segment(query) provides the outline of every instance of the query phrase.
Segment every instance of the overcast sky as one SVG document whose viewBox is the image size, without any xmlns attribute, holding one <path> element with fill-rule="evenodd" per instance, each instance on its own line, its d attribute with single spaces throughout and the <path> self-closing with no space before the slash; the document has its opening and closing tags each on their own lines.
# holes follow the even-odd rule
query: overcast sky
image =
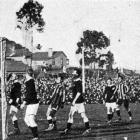
<svg viewBox="0 0 140 140">
<path fill-rule="evenodd" d="M 40 34 L 35 33 L 34 38 L 34 45 L 39 43 L 43 46 L 42 51 L 47 51 L 49 47 L 54 49 L 52 50 L 60 50 L 64 51 L 70 60 L 70 65 L 78 65 L 78 60 L 75 54 L 75 51 L 77 47 L 76 45 L 82 35 L 83 31 L 88 29 L 92 30 L 103 31 L 106 36 L 110 37 L 111 42 L 111 46 L 109 48 L 114 54 L 116 63 L 118 66 L 125 67 L 133 69 L 140 69 L 140 0 L 80 0 L 37 0 L 44 5 L 43 16 L 44 20 L 46 21 L 45 32 Z M 15 12 L 19 10 L 27 0 L 0 0 L 0 6 L 1 4 L 0 13 L 0 36 L 4 36 L 11 40 L 15 41 L 22 44 L 23 41 L 21 31 L 15 28 L 16 26 L 16 19 Z"/>
</svg>

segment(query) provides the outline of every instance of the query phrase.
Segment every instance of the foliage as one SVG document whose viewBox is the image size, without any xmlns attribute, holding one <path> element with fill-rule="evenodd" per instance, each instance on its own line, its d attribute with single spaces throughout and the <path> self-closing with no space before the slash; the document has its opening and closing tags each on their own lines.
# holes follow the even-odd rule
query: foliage
<svg viewBox="0 0 140 140">
<path fill-rule="evenodd" d="M 88 65 L 91 63 L 96 62 L 98 61 L 101 54 L 97 53 L 97 49 L 98 50 L 106 49 L 110 44 L 110 41 L 103 32 L 99 32 L 94 30 L 93 31 L 87 30 L 83 32 L 83 36 L 77 44 L 78 47 L 76 51 L 76 54 L 82 53 L 82 49 L 84 46 L 84 52 L 85 64 Z"/>
<path fill-rule="evenodd" d="M 24 23 L 25 25 L 25 30 L 28 30 L 34 27 L 36 27 L 36 30 L 40 32 L 43 32 L 45 24 L 45 23 L 42 17 L 41 13 L 44 7 L 39 3 L 37 1 L 29 0 L 28 2 L 24 4 L 22 8 L 17 12 L 16 13 L 17 18 L 18 22 L 17 28 L 22 29 Z"/>
</svg>

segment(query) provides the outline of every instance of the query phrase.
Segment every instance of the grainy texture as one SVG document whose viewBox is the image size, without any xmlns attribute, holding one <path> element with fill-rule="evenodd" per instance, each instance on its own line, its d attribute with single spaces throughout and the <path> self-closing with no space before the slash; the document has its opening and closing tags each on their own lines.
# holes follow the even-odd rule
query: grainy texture
<svg viewBox="0 0 140 140">
<path fill-rule="evenodd" d="M 58 129 L 57 131 L 47 132 L 43 132 L 43 130 L 47 128 L 48 124 L 46 119 L 46 115 L 47 107 L 49 106 L 41 105 L 39 108 L 37 119 L 39 131 L 39 134 L 40 140 L 59 140 L 61 139 L 74 140 L 72 139 L 81 140 L 126 140 L 124 139 L 131 140 L 139 140 L 140 132 L 140 112 L 139 107 L 140 109 L 140 104 L 139 103 L 135 104 L 131 104 L 131 108 L 134 115 L 133 117 L 134 119 L 132 123 L 129 123 L 129 121 L 127 113 L 122 106 L 121 111 L 123 122 L 121 123 L 113 123 L 113 125 L 112 126 L 108 126 L 106 122 L 106 109 L 104 105 L 98 104 L 87 104 L 86 107 L 86 111 L 90 121 L 91 127 L 92 128 L 91 133 L 87 136 L 82 136 L 82 132 L 84 131 L 84 125 L 81 118 L 78 114 L 75 114 L 74 118 L 74 122 L 71 133 L 66 136 L 60 136 L 59 132 L 62 130 L 66 127 L 66 123 L 68 118 L 69 106 L 65 106 L 62 110 L 58 111 L 57 116 L 57 123 Z M 32 136 L 30 131 L 26 126 L 23 120 L 24 112 L 20 110 L 19 115 L 19 126 L 21 131 L 21 135 L 17 136 L 12 136 L 7 140 L 27 140 L 32 138 Z M 9 123 L 9 130 L 12 130 L 12 125 L 10 120 Z M 115 120 L 116 119 L 116 115 L 115 114 L 114 119 Z M 1 131 L 0 133 L 0 138 L 1 136 Z"/>
</svg>

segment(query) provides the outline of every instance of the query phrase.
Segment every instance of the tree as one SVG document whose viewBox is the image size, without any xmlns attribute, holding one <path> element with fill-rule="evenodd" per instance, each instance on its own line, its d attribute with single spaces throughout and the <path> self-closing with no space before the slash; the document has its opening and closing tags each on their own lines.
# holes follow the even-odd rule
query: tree
<svg viewBox="0 0 140 140">
<path fill-rule="evenodd" d="M 82 49 L 84 46 L 84 52 L 85 64 L 88 65 L 94 62 L 98 62 L 99 58 L 101 54 L 96 52 L 98 51 L 96 50 L 101 50 L 106 48 L 110 45 L 110 41 L 105 35 L 103 32 L 99 32 L 94 30 L 93 31 L 87 30 L 83 32 L 83 36 L 77 44 L 78 47 L 76 51 L 76 54 L 82 53 Z M 80 63 L 82 62 L 80 59 Z"/>
<path fill-rule="evenodd" d="M 45 31 L 44 30 L 45 23 L 42 17 L 41 13 L 44 7 L 39 3 L 37 1 L 29 0 L 28 2 L 24 4 L 22 8 L 17 12 L 16 13 L 17 19 L 18 21 L 17 28 L 21 29 L 22 27 L 23 29 L 23 24 L 26 24 L 24 28 L 26 29 L 24 30 L 28 30 L 35 27 L 37 31 L 41 32 Z"/>
<path fill-rule="evenodd" d="M 17 28 L 21 29 L 24 33 L 25 31 L 25 35 L 26 37 L 25 42 L 26 42 L 28 38 L 29 42 L 24 44 L 27 48 L 27 46 L 29 47 L 28 45 L 29 43 L 33 50 L 33 31 L 43 32 L 44 31 L 45 21 L 43 19 L 41 14 L 44 7 L 39 3 L 37 1 L 29 0 L 29 1 L 25 3 L 21 9 L 17 12 L 16 11 L 17 23 Z"/>
</svg>

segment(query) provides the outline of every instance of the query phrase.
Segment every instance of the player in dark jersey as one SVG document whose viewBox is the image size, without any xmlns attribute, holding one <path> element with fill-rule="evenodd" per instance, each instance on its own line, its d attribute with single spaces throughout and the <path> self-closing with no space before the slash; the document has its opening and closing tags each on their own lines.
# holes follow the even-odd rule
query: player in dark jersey
<svg viewBox="0 0 140 140">
<path fill-rule="evenodd" d="M 65 81 L 66 75 L 63 73 L 61 73 L 61 75 L 60 73 L 56 79 L 56 86 L 53 93 L 52 93 L 49 106 L 46 114 L 49 125 L 49 127 L 44 131 L 48 131 L 55 130 L 57 129 L 56 122 L 56 118 L 55 116 L 56 112 L 60 109 L 58 108 L 63 108 L 64 106 L 66 94 L 65 89 Z"/>
<path fill-rule="evenodd" d="M 117 87 L 118 98 L 116 104 L 117 102 L 117 107 L 116 111 L 119 118 L 117 121 L 121 121 L 120 108 L 120 107 L 123 103 L 124 107 L 128 113 L 129 117 L 129 120 L 132 121 L 132 114 L 129 106 L 129 102 L 128 91 L 129 89 L 127 85 L 123 83 L 123 76 L 119 75 L 118 78 L 119 83 Z"/>
<path fill-rule="evenodd" d="M 33 139 L 31 140 L 38 140 L 38 132 L 37 128 L 38 128 L 36 121 L 35 123 L 35 118 L 38 110 L 39 104 L 39 102 L 37 98 L 37 93 L 35 87 L 35 80 L 33 78 L 33 71 L 31 68 L 27 70 L 26 77 L 25 87 L 26 89 L 24 101 L 21 106 L 21 110 L 22 109 L 26 106 L 24 105 L 27 105 L 26 112 L 25 111 L 25 116 L 24 120 L 27 125 L 31 130 L 33 135 Z"/>
<path fill-rule="evenodd" d="M 16 135 L 20 134 L 20 130 L 18 125 L 18 121 L 17 114 L 20 107 L 21 101 L 21 85 L 18 78 L 15 74 L 12 74 L 10 79 L 14 82 L 12 84 L 11 86 L 11 90 L 9 94 L 9 98 L 10 110 L 9 114 L 10 114 L 14 128 L 14 131 L 10 132 L 9 135 Z"/>
<path fill-rule="evenodd" d="M 85 132 L 84 130 L 83 135 L 85 135 L 89 133 L 91 129 L 90 130 L 89 121 L 85 112 L 84 99 L 82 89 L 82 82 L 80 76 L 81 78 L 81 70 L 79 69 L 75 69 L 73 73 L 74 77 L 73 82 L 73 86 L 72 90 L 73 96 L 72 104 L 70 109 L 69 116 L 67 124 L 67 128 L 63 131 L 59 133 L 62 134 L 68 134 L 71 129 L 71 127 L 73 123 L 73 117 L 76 111 L 77 112 L 81 115 L 81 116 L 85 124 Z"/>
<path fill-rule="evenodd" d="M 107 81 L 107 86 L 105 87 L 104 94 L 104 98 L 105 104 L 107 108 L 107 115 L 108 123 L 110 126 L 113 116 L 114 112 L 117 106 L 116 104 L 117 96 L 115 90 L 116 92 L 116 86 L 112 84 L 112 80 L 110 77 Z"/>
</svg>

